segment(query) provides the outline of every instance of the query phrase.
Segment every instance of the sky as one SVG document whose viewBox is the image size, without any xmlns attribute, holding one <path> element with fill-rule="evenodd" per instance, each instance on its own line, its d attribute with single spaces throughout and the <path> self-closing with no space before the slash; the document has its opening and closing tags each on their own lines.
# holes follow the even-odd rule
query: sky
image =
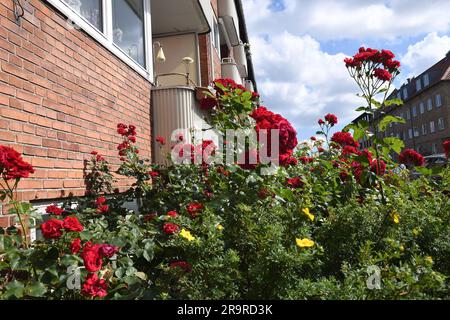
<svg viewBox="0 0 450 320">
<path fill-rule="evenodd" d="M 361 46 L 393 51 L 402 64 L 401 73 L 395 83 L 398 87 L 408 78 L 418 75 L 443 58 L 450 49 L 450 0 L 444 0 L 313 0 L 243 0 L 243 2 L 258 90 L 263 100 L 262 104 L 271 110 L 284 116 L 296 127 L 300 141 L 307 139 L 318 130 L 317 121 L 328 113 L 335 113 L 339 119 L 339 124 L 335 130 L 339 130 L 359 114 L 353 110 L 364 104 L 362 99 L 356 96 L 358 88 L 348 74 L 343 61 L 345 57 L 354 55 Z"/>
</svg>

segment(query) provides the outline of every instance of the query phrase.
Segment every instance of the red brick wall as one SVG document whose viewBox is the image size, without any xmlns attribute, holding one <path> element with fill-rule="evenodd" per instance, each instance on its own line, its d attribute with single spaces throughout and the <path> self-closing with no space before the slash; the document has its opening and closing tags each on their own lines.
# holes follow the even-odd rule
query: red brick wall
<svg viewBox="0 0 450 320">
<path fill-rule="evenodd" d="M 25 2 L 26 13 L 20 27 L 15 24 L 12 9 L 12 1 L 1 1 L 0 6 L 0 144 L 14 147 L 35 167 L 36 172 L 32 177 L 21 182 L 19 197 L 23 200 L 50 199 L 84 194 L 83 160 L 88 158 L 91 151 L 96 150 L 103 154 L 115 167 L 119 164 L 116 147 L 121 140 L 116 133 L 116 124 L 120 122 L 135 124 L 138 128 L 138 142 L 143 157 L 150 158 L 151 143 L 150 116 L 150 83 L 82 31 L 67 28 L 65 18 L 41 0 L 29 0 Z M 119 177 L 118 186 L 126 187 L 131 182 Z"/>
</svg>

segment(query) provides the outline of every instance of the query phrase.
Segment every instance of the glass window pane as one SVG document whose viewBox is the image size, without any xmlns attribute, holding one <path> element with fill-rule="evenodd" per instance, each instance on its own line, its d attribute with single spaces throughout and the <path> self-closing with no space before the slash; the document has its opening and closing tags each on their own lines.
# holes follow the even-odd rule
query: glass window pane
<svg viewBox="0 0 450 320">
<path fill-rule="evenodd" d="M 103 31 L 102 6 L 102 0 L 64 0 L 64 2 L 68 4 L 71 8 L 84 18 L 96 28 L 101 31 Z"/>
<path fill-rule="evenodd" d="M 115 0 L 112 2 L 113 8 L 113 42 L 117 45 L 128 55 L 139 64 L 144 67 L 146 63 L 145 58 L 144 31 L 144 15 L 143 0 Z"/>
</svg>

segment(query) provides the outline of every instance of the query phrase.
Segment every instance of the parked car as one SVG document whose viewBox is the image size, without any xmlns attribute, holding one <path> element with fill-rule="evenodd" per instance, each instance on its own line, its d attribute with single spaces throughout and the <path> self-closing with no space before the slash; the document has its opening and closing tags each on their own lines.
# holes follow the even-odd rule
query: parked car
<svg viewBox="0 0 450 320">
<path fill-rule="evenodd" d="M 437 154 L 435 155 L 427 156 L 423 157 L 425 158 L 425 164 L 427 168 L 439 167 L 443 167 L 444 166 L 448 163 L 448 159 L 446 158 L 445 154 Z"/>
</svg>

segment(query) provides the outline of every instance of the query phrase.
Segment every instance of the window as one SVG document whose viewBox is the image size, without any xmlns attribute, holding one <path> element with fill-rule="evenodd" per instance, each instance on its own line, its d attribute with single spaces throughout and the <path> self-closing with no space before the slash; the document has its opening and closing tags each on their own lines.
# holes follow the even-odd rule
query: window
<svg viewBox="0 0 450 320">
<path fill-rule="evenodd" d="M 145 55 L 144 32 L 144 15 L 143 0 L 116 0 L 112 1 L 113 15 L 113 41 L 118 46 L 131 58 L 142 66 L 145 66 Z"/>
<path fill-rule="evenodd" d="M 429 77 L 428 73 L 426 74 L 425 74 L 423 78 L 424 82 L 424 87 L 427 87 L 429 85 L 430 81 L 429 82 Z"/>
<path fill-rule="evenodd" d="M 77 13 L 80 15 L 98 30 L 103 31 L 102 0 L 62 0 L 68 5 Z"/>
<path fill-rule="evenodd" d="M 81 29 L 141 75 L 151 81 L 153 74 L 152 51 L 152 33 L 150 11 L 150 0 L 46 0 L 65 16 L 74 24 Z"/>
<path fill-rule="evenodd" d="M 417 117 L 417 110 L 416 106 L 413 106 L 412 111 L 412 113 L 413 117 Z"/>
<path fill-rule="evenodd" d="M 412 129 L 408 129 L 408 133 L 409 139 L 412 139 L 413 137 L 413 130 Z"/>
<path fill-rule="evenodd" d="M 434 133 L 435 131 L 435 122 L 434 121 L 430 121 L 430 133 Z"/>
<path fill-rule="evenodd" d="M 402 99 L 401 91 L 398 91 L 397 95 L 397 99 L 401 99 L 400 100 Z"/>
<path fill-rule="evenodd" d="M 405 119 L 404 114 L 405 113 L 400 113 L 400 118 Z"/>
<path fill-rule="evenodd" d="M 421 80 L 420 78 L 416 80 L 416 90 L 417 92 L 421 90 L 422 86 L 421 85 Z"/>
<path fill-rule="evenodd" d="M 420 135 L 419 129 L 416 127 L 413 128 L 414 132 L 414 137 L 419 137 Z"/>
<path fill-rule="evenodd" d="M 411 119 L 411 115 L 410 110 L 407 110 L 406 114 L 407 118 L 407 120 L 410 120 Z"/>
<path fill-rule="evenodd" d="M 431 111 L 433 106 L 432 100 L 430 97 L 427 102 L 427 110 L 430 111 Z"/>
<path fill-rule="evenodd" d="M 218 52 L 220 57 L 220 35 L 219 26 L 217 21 L 215 17 L 213 19 L 213 27 L 211 31 L 212 32 L 211 35 L 213 45 L 216 49 Z"/>
<path fill-rule="evenodd" d="M 438 128 L 439 130 L 443 130 L 445 129 L 444 118 L 443 119 L 442 117 L 438 119 Z"/>
<path fill-rule="evenodd" d="M 421 102 L 420 105 L 420 114 L 423 114 L 425 111 L 425 106 L 423 102 Z"/>
<path fill-rule="evenodd" d="M 427 133 L 427 128 L 426 124 L 422 124 L 422 135 L 426 135 Z"/>
<path fill-rule="evenodd" d="M 405 100 L 406 99 L 408 98 L 408 92 L 406 86 L 403 90 L 403 94 Z"/>
<path fill-rule="evenodd" d="M 437 152 L 437 145 L 438 144 L 434 143 L 432 145 L 432 154 L 436 154 Z"/>
<path fill-rule="evenodd" d="M 438 96 L 437 94 L 435 98 L 436 100 L 436 107 L 441 107 L 442 105 L 442 99 L 440 94 L 438 94 Z"/>
</svg>

